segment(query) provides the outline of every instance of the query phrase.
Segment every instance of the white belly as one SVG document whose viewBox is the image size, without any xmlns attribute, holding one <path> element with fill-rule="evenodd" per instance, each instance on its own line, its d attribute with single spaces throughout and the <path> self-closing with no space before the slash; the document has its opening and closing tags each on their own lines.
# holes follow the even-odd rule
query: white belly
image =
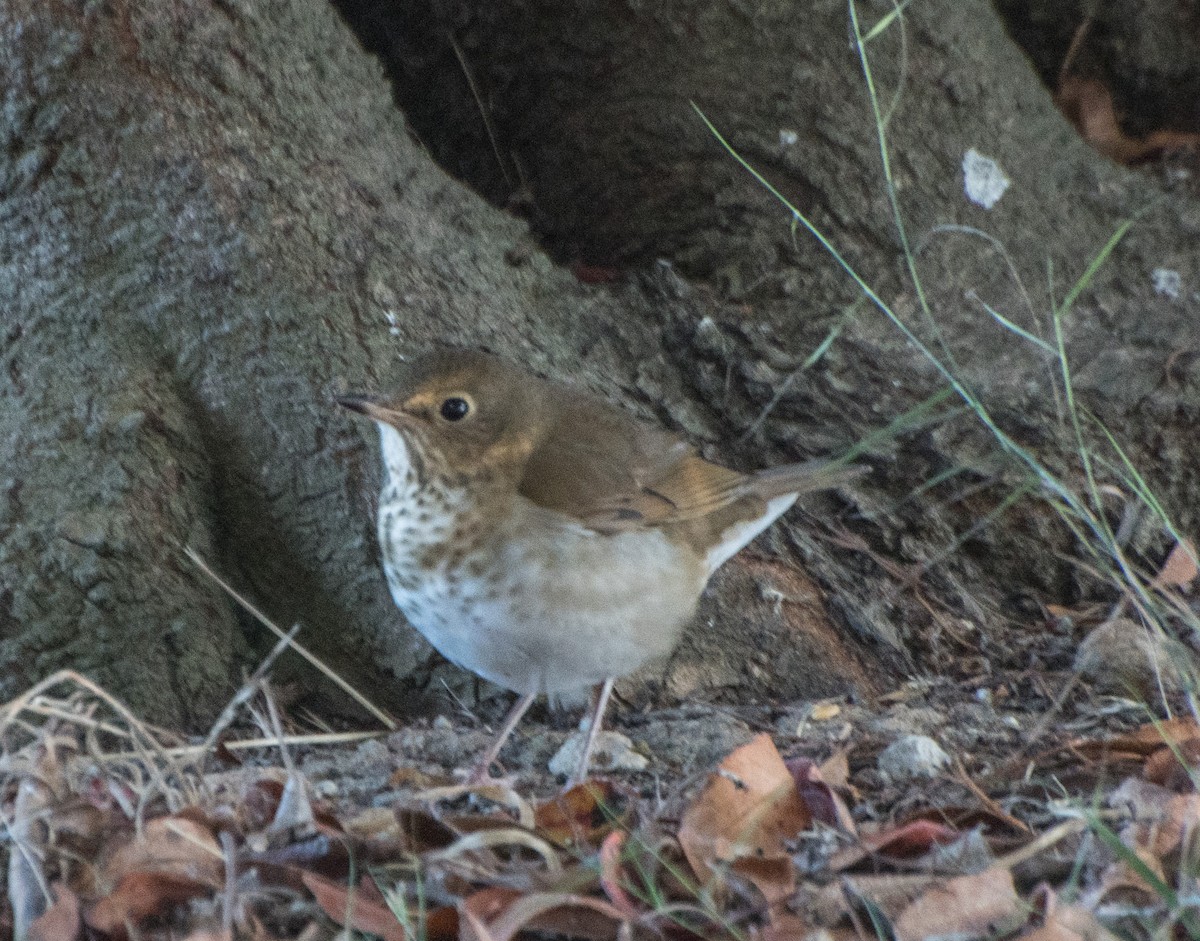
<svg viewBox="0 0 1200 941">
<path fill-rule="evenodd" d="M 657 529 L 602 536 L 519 497 L 510 525 L 486 537 L 472 556 L 453 567 L 446 563 L 432 570 L 415 564 L 439 530 L 424 528 L 420 539 L 408 513 L 381 514 L 380 529 L 393 599 L 411 623 L 448 659 L 495 683 L 520 692 L 566 692 L 628 674 L 649 660 L 670 653 L 701 592 L 707 575 L 702 561 L 673 545 Z M 514 539 L 512 531 L 524 533 L 525 539 Z"/>
</svg>

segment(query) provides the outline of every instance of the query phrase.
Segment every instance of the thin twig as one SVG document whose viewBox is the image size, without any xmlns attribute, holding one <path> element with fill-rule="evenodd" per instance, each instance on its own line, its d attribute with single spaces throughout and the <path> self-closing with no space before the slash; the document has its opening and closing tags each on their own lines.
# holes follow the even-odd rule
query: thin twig
<svg viewBox="0 0 1200 941">
<path fill-rule="evenodd" d="M 980 800 L 988 811 L 1003 820 L 1014 828 L 1032 834 L 1032 830 L 1029 825 L 1008 813 L 976 783 L 970 778 L 961 761 L 955 760 L 955 766 L 956 776 L 959 782 Z"/>
<path fill-rule="evenodd" d="M 455 37 L 451 34 L 448 38 L 451 46 L 458 60 L 480 114 L 487 135 L 500 169 L 510 190 L 515 190 L 516 187 L 506 167 L 500 151 L 496 134 L 489 115 L 471 69 Z"/>
<path fill-rule="evenodd" d="M 289 645 L 311 664 L 317 668 L 377 719 L 390 731 L 396 731 L 397 724 L 318 657 L 298 642 L 292 640 Z M 258 621 L 279 637 L 285 636 L 285 632 L 268 619 L 265 615 L 218 575 L 191 547 L 184 547 L 185 554 L 209 577 L 213 580 Z"/>
<path fill-rule="evenodd" d="M 252 699 L 260 690 L 263 678 L 278 657 L 292 642 L 301 627 L 297 624 L 287 634 L 280 638 L 272 649 L 246 681 L 242 685 L 219 715 L 210 730 L 202 746 L 201 764 L 205 755 L 214 747 L 219 736 L 233 723 L 241 706 Z"/>
<path fill-rule="evenodd" d="M 1053 846 L 1072 835 L 1087 830 L 1088 823 L 1085 819 L 1079 818 L 1066 821 L 1045 832 L 1023 847 L 995 860 L 994 865 L 1008 869 L 1012 868 Z"/>
<path fill-rule="evenodd" d="M 364 732 L 327 733 L 287 736 L 284 741 L 293 746 L 339 744 L 375 739 L 381 734 L 377 731 Z M 273 736 L 222 742 L 222 748 L 231 751 L 245 751 L 278 747 L 279 739 Z M 163 753 L 175 758 L 187 758 L 204 753 L 205 746 L 200 745 L 165 748 Z M 108 759 L 125 759 L 139 756 L 132 752 L 107 754 Z"/>
</svg>

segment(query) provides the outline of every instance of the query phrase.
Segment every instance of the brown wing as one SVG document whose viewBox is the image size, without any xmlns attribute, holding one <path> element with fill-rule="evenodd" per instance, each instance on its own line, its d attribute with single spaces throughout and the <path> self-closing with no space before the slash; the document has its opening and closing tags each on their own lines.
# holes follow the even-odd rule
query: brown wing
<svg viewBox="0 0 1200 941">
<path fill-rule="evenodd" d="M 768 500 L 781 494 L 830 487 L 848 476 L 845 470 L 819 463 L 791 465 L 748 476 L 704 460 L 678 436 L 640 422 L 622 411 L 588 400 L 573 398 L 557 403 L 555 420 L 531 455 L 519 490 L 524 496 L 543 507 L 567 514 L 599 532 L 611 532 L 682 523 L 708 516 L 748 496 Z"/>
<path fill-rule="evenodd" d="M 540 506 L 560 512 L 598 529 L 617 530 L 642 527 L 671 514 L 673 503 L 671 495 L 655 493 L 652 485 L 670 474 L 672 468 L 694 455 L 692 449 L 676 435 L 646 424 L 617 409 L 568 392 L 554 403 L 553 416 L 528 460 L 518 492 Z"/>
</svg>

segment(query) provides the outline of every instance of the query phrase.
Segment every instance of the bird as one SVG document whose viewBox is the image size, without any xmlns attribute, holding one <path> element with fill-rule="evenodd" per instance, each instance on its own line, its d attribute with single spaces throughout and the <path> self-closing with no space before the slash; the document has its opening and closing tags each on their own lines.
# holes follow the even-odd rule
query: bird
<svg viewBox="0 0 1200 941">
<path fill-rule="evenodd" d="M 614 681 L 673 651 L 712 573 L 809 491 L 839 486 L 862 471 L 835 461 L 807 461 L 745 474 L 708 461 L 682 437 L 574 386 L 547 380 L 488 352 L 437 347 L 401 363 L 389 391 L 380 395 L 340 395 L 336 403 L 376 423 L 384 471 L 376 521 L 383 570 L 392 598 L 403 616 L 449 661 L 517 694 L 517 699 L 468 780 L 485 784 L 506 740 L 538 695 L 560 696 L 595 690 L 593 715 L 572 784 L 583 782 Z"/>
</svg>

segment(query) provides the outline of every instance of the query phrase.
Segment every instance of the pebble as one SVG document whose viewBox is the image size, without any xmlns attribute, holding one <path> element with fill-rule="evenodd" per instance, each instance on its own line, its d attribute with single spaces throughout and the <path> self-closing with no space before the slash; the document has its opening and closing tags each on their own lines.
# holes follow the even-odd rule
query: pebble
<svg viewBox="0 0 1200 941">
<path fill-rule="evenodd" d="M 1074 663 L 1075 669 L 1101 690 L 1142 699 L 1157 698 L 1160 681 L 1166 691 L 1179 689 L 1180 672 L 1176 662 L 1188 656 L 1187 651 L 1159 631 L 1150 629 L 1128 618 L 1116 617 L 1093 629 L 1078 647 Z"/>
<path fill-rule="evenodd" d="M 362 762 L 386 762 L 391 760 L 390 753 L 385 743 L 377 739 L 369 739 L 358 744 L 356 748 L 356 757 Z"/>
<path fill-rule="evenodd" d="M 950 764 L 950 757 L 933 738 L 921 735 L 907 735 L 892 743 L 878 756 L 877 765 L 880 774 L 888 780 L 899 781 L 934 777 Z"/>
<path fill-rule="evenodd" d="M 633 743 L 627 736 L 614 731 L 600 730 L 591 757 L 590 767 L 591 771 L 614 772 L 635 772 L 644 770 L 648 765 L 648 759 L 634 749 Z M 572 734 L 550 760 L 548 766 L 552 774 L 569 777 L 575 772 L 586 740 L 586 729 Z"/>
</svg>

